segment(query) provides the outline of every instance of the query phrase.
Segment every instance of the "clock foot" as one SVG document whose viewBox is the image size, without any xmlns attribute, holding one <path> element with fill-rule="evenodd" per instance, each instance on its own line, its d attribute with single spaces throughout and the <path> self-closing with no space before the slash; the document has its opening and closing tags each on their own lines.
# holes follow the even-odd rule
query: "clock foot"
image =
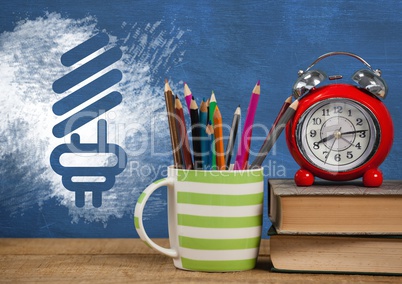
<svg viewBox="0 0 402 284">
<path fill-rule="evenodd" d="M 314 182 L 314 175 L 310 172 L 304 169 L 299 169 L 296 173 L 294 177 L 294 180 L 297 186 L 311 186 Z"/>
<path fill-rule="evenodd" d="M 383 181 L 383 177 L 382 172 L 378 169 L 369 169 L 363 176 L 363 182 L 364 186 L 369 187 L 380 187 Z"/>
</svg>

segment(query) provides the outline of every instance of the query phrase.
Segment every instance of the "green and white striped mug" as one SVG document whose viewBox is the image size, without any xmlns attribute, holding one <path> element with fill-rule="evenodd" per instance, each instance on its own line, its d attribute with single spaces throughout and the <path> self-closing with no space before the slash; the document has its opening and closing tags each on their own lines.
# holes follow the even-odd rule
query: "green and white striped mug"
<svg viewBox="0 0 402 284">
<path fill-rule="evenodd" d="M 218 171 L 184 170 L 168 167 L 168 177 L 154 182 L 146 188 L 137 201 L 134 219 L 135 227 L 141 239 L 152 248 L 161 253 L 173 258 L 174 265 L 178 268 L 187 270 L 212 272 L 239 271 L 253 269 L 257 260 L 261 236 L 263 204 L 263 169 L 258 169 L 239 171 Z M 171 248 L 164 248 L 158 245 L 149 238 L 143 226 L 143 211 L 149 197 L 154 191 L 163 186 L 167 186 L 169 239 Z"/>
</svg>

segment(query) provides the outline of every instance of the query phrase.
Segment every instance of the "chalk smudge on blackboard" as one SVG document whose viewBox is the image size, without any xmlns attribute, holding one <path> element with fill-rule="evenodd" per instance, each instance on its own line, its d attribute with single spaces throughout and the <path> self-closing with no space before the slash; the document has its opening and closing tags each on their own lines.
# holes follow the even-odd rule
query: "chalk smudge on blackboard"
<svg viewBox="0 0 402 284">
<path fill-rule="evenodd" d="M 52 136 L 52 128 L 61 119 L 52 114 L 52 105 L 66 94 L 58 95 L 52 91 L 52 83 L 70 70 L 60 64 L 60 58 L 63 53 L 100 32 L 96 18 L 91 16 L 81 19 L 64 18 L 58 13 L 46 13 L 43 17 L 19 21 L 12 32 L 3 32 L 0 36 L 0 88 L 2 92 L 0 99 L 0 116 L 3 121 L 0 125 L 0 191 L 3 208 L 12 215 L 23 215 L 26 210 L 35 206 L 41 207 L 46 200 L 55 199 L 60 205 L 68 208 L 72 223 L 81 220 L 87 222 L 100 221 L 106 225 L 109 218 L 120 218 L 125 214 L 131 214 L 141 190 L 156 178 L 160 178 L 161 171 L 142 172 L 138 169 L 155 169 L 169 164 L 171 157 L 159 142 L 168 140 L 168 131 L 160 131 L 166 129 L 166 115 L 163 111 L 163 78 L 168 75 L 169 69 L 180 63 L 185 53 L 181 46 L 185 32 L 171 23 L 170 30 L 165 30 L 167 24 L 160 21 L 143 25 L 137 24 L 122 23 L 122 38 L 109 34 L 111 43 L 119 45 L 123 53 L 122 59 L 113 66 L 123 72 L 123 80 L 115 87 L 123 96 L 123 103 L 100 117 L 108 121 L 108 138 L 110 143 L 116 143 L 124 147 L 128 155 L 128 165 L 125 171 L 116 177 L 115 187 L 103 194 L 103 203 L 99 209 L 91 206 L 91 196 L 87 196 L 86 204 L 82 209 L 75 206 L 74 194 L 63 187 L 60 176 L 53 172 L 49 164 L 50 153 L 58 145 L 69 141 L 69 136 L 59 139 Z M 96 138 L 96 120 L 77 130 L 83 142 L 92 143 Z M 156 196 L 153 200 L 147 214 L 155 214 L 164 207 L 164 200 Z M 170 82 L 177 89 L 180 82 Z"/>
</svg>

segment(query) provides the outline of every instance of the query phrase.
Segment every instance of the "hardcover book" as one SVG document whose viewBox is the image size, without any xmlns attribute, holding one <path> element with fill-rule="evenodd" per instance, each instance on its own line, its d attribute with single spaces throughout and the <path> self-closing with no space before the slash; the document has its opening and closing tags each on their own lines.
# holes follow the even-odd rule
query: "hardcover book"
<svg viewBox="0 0 402 284">
<path fill-rule="evenodd" d="M 279 234 L 369 234 L 402 235 L 402 181 L 384 181 L 382 186 L 378 188 L 372 188 L 364 187 L 358 182 L 337 183 L 319 182 L 309 187 L 297 187 L 292 179 L 270 179 L 268 184 L 269 212 L 269 218 Z"/>
<path fill-rule="evenodd" d="M 333 273 L 368 274 L 402 274 L 402 237 L 393 235 L 312 235 L 278 234 L 272 226 L 268 233 L 270 236 L 270 254 L 272 265 L 271 270 L 280 272 Z"/>
</svg>

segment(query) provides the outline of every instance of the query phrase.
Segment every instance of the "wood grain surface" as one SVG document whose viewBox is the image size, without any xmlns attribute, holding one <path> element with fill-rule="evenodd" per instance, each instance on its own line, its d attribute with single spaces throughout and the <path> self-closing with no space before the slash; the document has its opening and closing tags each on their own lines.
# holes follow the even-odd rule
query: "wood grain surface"
<svg viewBox="0 0 402 284">
<path fill-rule="evenodd" d="M 130 283 L 218 283 L 304 283 L 308 282 L 327 283 L 391 283 L 402 282 L 402 277 L 357 275 L 305 274 L 287 274 L 270 272 L 269 245 L 269 240 L 262 240 L 259 258 L 255 269 L 241 272 L 219 273 L 189 272 L 177 269 L 173 266 L 172 260 L 165 256 L 159 254 L 148 247 L 139 239 L 9 239 L 0 239 L 0 282 L 21 283 L 19 282 L 38 283 L 48 282 L 53 283 Z M 159 239 L 155 242 L 168 248 L 168 239 Z"/>
</svg>

